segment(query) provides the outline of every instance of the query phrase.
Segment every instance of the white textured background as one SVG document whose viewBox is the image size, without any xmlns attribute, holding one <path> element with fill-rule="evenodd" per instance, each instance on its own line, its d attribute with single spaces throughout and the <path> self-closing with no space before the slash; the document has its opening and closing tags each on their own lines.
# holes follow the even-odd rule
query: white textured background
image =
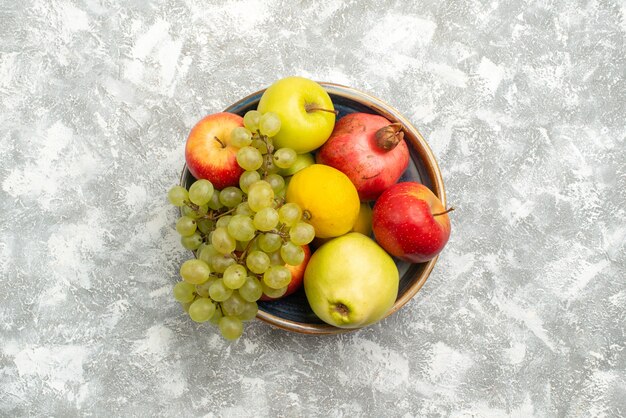
<svg viewBox="0 0 626 418">
<path fill-rule="evenodd" d="M 623 0 L 479 1 L 226 1 L 178 0 L 162 1 L 62 0 L 0 0 L 0 415 L 5 416 L 315 416 L 468 416 L 626 416 L 626 4 Z M 165 191 L 179 179 L 185 137 L 195 121 L 284 76 L 294 74 L 346 84 L 374 94 L 398 108 L 423 132 L 439 160 L 454 211 L 452 238 L 425 287 L 403 310 L 373 327 L 347 335 L 314 337 L 291 334 L 255 321 L 237 343 L 227 344 L 208 327 L 193 324 L 169 295 L 179 264 L 190 255 L 180 247 L 173 226 L 177 212 L 165 204 Z"/>
</svg>

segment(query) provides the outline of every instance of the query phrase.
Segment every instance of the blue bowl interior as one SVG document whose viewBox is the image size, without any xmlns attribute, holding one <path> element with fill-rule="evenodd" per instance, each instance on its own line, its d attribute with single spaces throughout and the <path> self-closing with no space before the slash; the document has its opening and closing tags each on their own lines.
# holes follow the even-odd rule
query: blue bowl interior
<svg viewBox="0 0 626 418">
<path fill-rule="evenodd" d="M 259 310 L 290 321 L 307 324 L 325 324 L 312 312 L 302 288 L 290 296 L 274 301 L 258 302 Z M 431 188 L 432 184 L 423 163 L 415 150 L 409 146 L 411 157 L 409 165 L 399 181 L 413 181 L 422 183 Z M 411 264 L 398 259 L 394 259 L 398 268 L 401 277 L 399 287 L 398 298 L 412 285 L 420 271 L 424 268 L 425 264 Z M 376 114 L 375 110 L 363 104 L 341 96 L 330 93 L 335 109 L 339 112 L 338 119 L 350 113 L 360 112 Z M 249 110 L 255 110 L 262 94 L 261 92 L 250 96 L 225 110 L 225 111 L 238 114 L 242 116 Z M 184 175 L 185 185 L 188 189 L 195 179 L 187 170 Z"/>
</svg>

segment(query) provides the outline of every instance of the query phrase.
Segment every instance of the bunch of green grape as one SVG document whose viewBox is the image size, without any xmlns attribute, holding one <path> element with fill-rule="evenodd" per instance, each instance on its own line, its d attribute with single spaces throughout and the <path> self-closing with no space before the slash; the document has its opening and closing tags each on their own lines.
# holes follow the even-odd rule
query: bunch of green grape
<svg viewBox="0 0 626 418">
<path fill-rule="evenodd" d="M 303 211 L 296 203 L 285 203 L 286 182 L 278 170 L 293 166 L 297 156 L 293 149 L 286 148 L 274 149 L 272 137 L 279 132 L 281 123 L 277 115 L 270 112 L 263 114 L 257 111 L 249 111 L 244 116 L 244 127 L 235 128 L 231 134 L 231 143 L 239 148 L 237 155 L 238 164 L 245 170 L 239 180 L 239 187 L 227 187 L 222 190 L 215 189 L 210 181 L 203 179 L 195 181 L 188 190 L 180 186 L 174 186 L 168 193 L 169 202 L 181 209 L 182 216 L 176 221 L 176 229 L 185 248 L 195 252 L 196 258 L 185 261 L 180 268 L 181 281 L 173 287 L 174 298 L 181 303 L 192 319 L 197 322 L 209 321 L 218 327 L 224 338 L 231 340 L 239 338 L 243 331 L 243 321 L 254 319 L 258 311 L 257 302 L 263 294 L 274 299 L 284 295 L 291 280 L 291 272 L 285 265 L 297 266 L 303 262 L 305 255 L 302 246 L 311 242 L 315 235 L 314 227 L 303 220 Z"/>
</svg>

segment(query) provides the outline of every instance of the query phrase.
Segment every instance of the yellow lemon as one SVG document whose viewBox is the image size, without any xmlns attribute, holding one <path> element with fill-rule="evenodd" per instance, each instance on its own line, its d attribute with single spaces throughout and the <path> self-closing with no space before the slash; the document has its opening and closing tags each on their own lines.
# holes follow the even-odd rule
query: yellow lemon
<svg viewBox="0 0 626 418">
<path fill-rule="evenodd" d="M 294 175 L 289 183 L 286 194 L 286 200 L 297 204 L 303 209 L 303 216 L 314 228 L 317 237 L 324 238 L 340 236 L 351 230 L 358 216 L 360 208 L 360 201 L 355 187 L 348 177 L 340 171 L 332 167 L 320 164 L 313 164 L 299 171 Z"/>
</svg>

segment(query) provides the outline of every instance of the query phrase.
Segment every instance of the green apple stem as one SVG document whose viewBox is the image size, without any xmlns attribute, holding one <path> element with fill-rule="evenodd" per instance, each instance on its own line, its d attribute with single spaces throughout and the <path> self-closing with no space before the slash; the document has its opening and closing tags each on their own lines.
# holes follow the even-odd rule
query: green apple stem
<svg viewBox="0 0 626 418">
<path fill-rule="evenodd" d="M 449 208 L 443 212 L 438 213 L 434 214 L 433 213 L 433 218 L 434 217 L 446 214 L 450 212 L 455 210 L 455 208 L 453 207 L 451 207 Z"/>
<path fill-rule="evenodd" d="M 225 146 L 227 145 L 216 136 L 214 136 L 214 140 L 216 140 L 222 147 L 223 148 L 227 147 Z"/>
<path fill-rule="evenodd" d="M 340 315 L 344 316 L 348 315 L 349 311 L 349 309 L 345 305 L 341 303 L 337 303 L 334 307 L 334 310 L 340 314 Z"/>
<path fill-rule="evenodd" d="M 332 305 L 330 313 L 331 317 L 339 324 L 344 324 L 349 322 L 348 316 L 350 312 L 349 308 L 344 304 L 339 302 Z"/>
<path fill-rule="evenodd" d="M 314 104 L 305 104 L 305 109 L 307 113 L 310 113 L 314 111 L 323 111 L 331 113 L 333 113 L 337 116 L 339 112 L 337 110 L 321 108 Z"/>
</svg>

